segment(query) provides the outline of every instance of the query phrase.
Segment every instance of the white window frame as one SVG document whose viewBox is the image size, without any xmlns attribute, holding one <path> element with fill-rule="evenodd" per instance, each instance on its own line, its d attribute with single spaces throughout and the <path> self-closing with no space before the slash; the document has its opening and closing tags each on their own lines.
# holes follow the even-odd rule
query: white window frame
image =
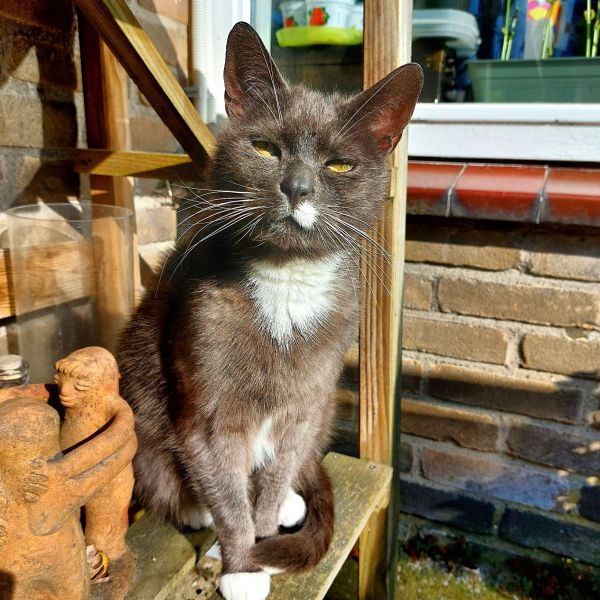
<svg viewBox="0 0 600 600">
<path fill-rule="evenodd" d="M 600 162 L 600 104 L 502 103 L 418 103 L 409 128 L 409 157 L 414 158 L 489 159 L 565 162 Z"/>
</svg>

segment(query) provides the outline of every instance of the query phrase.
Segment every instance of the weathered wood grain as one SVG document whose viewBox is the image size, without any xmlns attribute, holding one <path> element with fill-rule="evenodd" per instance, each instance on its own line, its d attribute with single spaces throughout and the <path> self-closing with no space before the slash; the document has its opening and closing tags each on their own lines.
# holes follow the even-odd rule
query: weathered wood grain
<svg viewBox="0 0 600 600">
<path fill-rule="evenodd" d="M 336 520 L 334 537 L 330 550 L 317 567 L 303 574 L 291 575 L 282 574 L 272 577 L 271 592 L 268 600 L 320 600 L 324 598 L 335 577 L 346 560 L 370 516 L 379 508 L 389 492 L 392 470 L 389 466 L 381 465 L 335 453 L 328 453 L 323 462 L 331 477 L 335 493 Z M 216 600 L 222 597 L 216 593 L 211 600 Z"/>
<path fill-rule="evenodd" d="M 201 176 L 196 164 L 185 154 L 153 153 L 96 149 L 77 149 L 73 155 L 74 170 L 78 172 L 115 177 L 132 177 L 170 179 L 181 179 L 185 181 L 196 180 Z"/>
<path fill-rule="evenodd" d="M 151 514 L 147 514 L 138 521 L 132 524 L 128 532 L 126 540 L 136 559 L 136 572 L 133 585 L 127 596 L 127 600 L 164 600 L 168 594 L 191 569 L 194 565 L 196 560 L 196 551 L 190 542 L 177 530 L 172 526 L 161 521 Z"/>
<path fill-rule="evenodd" d="M 366 276 L 365 299 L 360 335 L 360 457 L 386 464 L 392 464 L 395 424 L 400 415 L 395 396 L 399 350 L 405 207 L 406 142 L 406 134 L 392 158 L 394 181 L 392 187 L 395 198 L 386 204 L 381 222 L 371 233 L 372 237 L 388 251 L 388 258 L 373 253 L 376 266 L 371 270 L 364 258 L 362 268 Z M 365 6 L 364 49 L 364 88 L 371 86 L 395 68 L 408 61 L 410 56 L 411 18 L 412 3 L 407 0 L 370 0 Z M 384 586 L 385 572 L 393 568 L 395 552 L 391 533 L 396 518 L 391 507 L 389 524 L 385 512 L 373 515 L 360 539 L 359 558 L 359 599 L 380 600 L 385 597 L 393 599 L 395 586 L 391 585 Z"/>
<path fill-rule="evenodd" d="M 76 5 L 94 27 L 175 137 L 197 165 L 205 166 L 214 149 L 214 137 L 201 119 L 190 101 L 159 53 L 146 34 L 124 0 L 76 0 Z"/>
</svg>

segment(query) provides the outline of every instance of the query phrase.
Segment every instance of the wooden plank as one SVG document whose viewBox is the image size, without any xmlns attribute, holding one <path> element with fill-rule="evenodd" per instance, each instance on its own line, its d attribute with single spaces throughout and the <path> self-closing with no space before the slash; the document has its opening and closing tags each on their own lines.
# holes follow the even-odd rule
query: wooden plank
<svg viewBox="0 0 600 600">
<path fill-rule="evenodd" d="M 92 148 L 108 148 L 118 150 L 130 150 L 130 133 L 128 109 L 128 83 L 127 74 L 87 18 L 80 11 L 78 18 L 85 108 L 87 144 Z M 90 177 L 90 185 L 93 192 L 92 200 L 96 203 L 124 207 L 135 213 L 133 179 L 125 177 L 112 177 L 93 173 Z M 106 294 L 99 298 L 100 327 L 111 342 L 107 347 L 112 348 L 119 332 L 115 328 L 115 323 L 123 324 L 133 306 L 122 303 L 118 305 L 110 298 L 122 298 L 128 291 L 121 289 L 123 278 L 106 279 Z M 137 246 L 137 237 L 134 223 L 132 267 L 131 271 L 134 289 L 141 290 L 141 280 Z M 115 273 L 122 267 L 117 260 L 114 266 Z M 108 305 L 104 306 L 105 300 L 109 300 Z"/>
<path fill-rule="evenodd" d="M 268 600 L 319 600 L 323 598 L 353 547 L 370 516 L 378 508 L 388 492 L 392 471 L 389 467 L 330 452 L 324 459 L 324 463 L 332 479 L 335 492 L 336 518 L 335 533 L 331 548 L 324 558 L 314 570 L 298 575 L 281 575 L 272 578 L 272 590 Z"/>
<path fill-rule="evenodd" d="M 396 421 L 400 416 L 395 395 L 397 376 L 399 330 L 400 326 L 405 205 L 406 139 L 406 135 L 392 158 L 392 166 L 395 170 L 394 200 L 386 203 L 382 220 L 371 234 L 390 254 L 389 261 L 376 255 L 377 268 L 369 269 L 363 259 L 363 270 L 368 280 L 360 334 L 360 456 L 379 463 L 392 464 L 394 460 L 394 433 L 398 432 Z M 364 88 L 375 83 L 396 67 L 408 61 L 410 54 L 410 30 L 412 3 L 407 0 L 372 0 L 365 5 L 364 52 Z M 393 598 L 395 594 L 394 577 L 396 549 L 395 540 L 396 506 L 393 500 L 389 516 L 382 512 L 372 517 L 360 538 L 359 551 L 359 600 Z"/>
<path fill-rule="evenodd" d="M 333 581 L 353 547 L 369 518 L 381 505 L 387 496 L 393 470 L 389 467 L 335 453 L 329 453 L 324 460 L 324 464 L 330 474 L 334 488 L 336 513 L 335 532 L 331 547 L 324 559 L 313 569 L 305 573 L 290 575 L 283 574 L 272 577 L 269 600 L 320 600 L 324 598 Z M 217 592 L 211 600 L 222 599 Z"/>
<path fill-rule="evenodd" d="M 12 291 L 12 285 L 9 278 L 9 266 L 8 251 L 0 248 L 0 320 L 15 315 L 16 312 L 14 304 L 14 294 Z"/>
<path fill-rule="evenodd" d="M 124 0 L 76 0 L 76 4 L 106 43 L 160 117 L 196 164 L 204 167 L 214 150 L 214 137 L 199 116 L 192 104 Z"/>
<path fill-rule="evenodd" d="M 97 149 L 77 149 L 73 155 L 74 168 L 76 172 L 115 177 L 132 177 L 166 179 L 180 179 L 186 181 L 198 180 L 201 174 L 197 166 L 186 154 L 154 153 Z"/>
</svg>

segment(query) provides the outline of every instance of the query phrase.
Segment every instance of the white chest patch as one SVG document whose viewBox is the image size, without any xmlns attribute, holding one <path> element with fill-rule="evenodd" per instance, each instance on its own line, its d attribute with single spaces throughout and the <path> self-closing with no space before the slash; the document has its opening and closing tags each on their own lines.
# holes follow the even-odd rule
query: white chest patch
<svg viewBox="0 0 600 600">
<path fill-rule="evenodd" d="M 309 260 L 298 258 L 278 266 L 267 260 L 256 261 L 250 266 L 249 281 L 249 290 L 258 310 L 260 325 L 280 345 L 284 346 L 288 344 L 295 331 L 303 335 L 309 335 L 315 331 L 319 323 L 327 317 L 333 306 L 336 282 L 341 263 L 341 255 L 337 254 L 325 258 Z"/>
<path fill-rule="evenodd" d="M 270 435 L 272 424 L 271 418 L 267 418 L 264 422 L 261 429 L 254 441 L 253 447 L 254 453 L 254 468 L 259 468 L 268 462 L 275 460 L 275 449 L 270 439 Z"/>
</svg>

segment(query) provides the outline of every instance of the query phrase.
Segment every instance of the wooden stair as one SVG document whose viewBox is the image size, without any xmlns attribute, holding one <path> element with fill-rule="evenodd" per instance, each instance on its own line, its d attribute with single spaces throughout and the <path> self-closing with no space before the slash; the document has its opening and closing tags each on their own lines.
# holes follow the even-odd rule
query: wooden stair
<svg viewBox="0 0 600 600">
<path fill-rule="evenodd" d="M 370 517 L 385 506 L 389 493 L 392 471 L 390 467 L 330 452 L 324 459 L 324 464 L 331 477 L 335 494 L 336 520 L 334 537 L 330 550 L 318 566 L 310 571 L 294 576 L 283 574 L 272 577 L 270 600 L 319 600 L 323 598 L 363 530 Z M 204 530 L 185 535 L 151 515 L 147 515 L 131 526 L 127 539 L 129 545 L 136 558 L 136 575 L 126 600 L 165 600 L 191 570 L 199 558 L 205 554 L 215 541 L 213 530 Z M 103 600 L 110 587 L 109 583 L 94 586 L 92 600 Z M 211 600 L 217 600 L 222 598 L 217 592 Z"/>
</svg>

